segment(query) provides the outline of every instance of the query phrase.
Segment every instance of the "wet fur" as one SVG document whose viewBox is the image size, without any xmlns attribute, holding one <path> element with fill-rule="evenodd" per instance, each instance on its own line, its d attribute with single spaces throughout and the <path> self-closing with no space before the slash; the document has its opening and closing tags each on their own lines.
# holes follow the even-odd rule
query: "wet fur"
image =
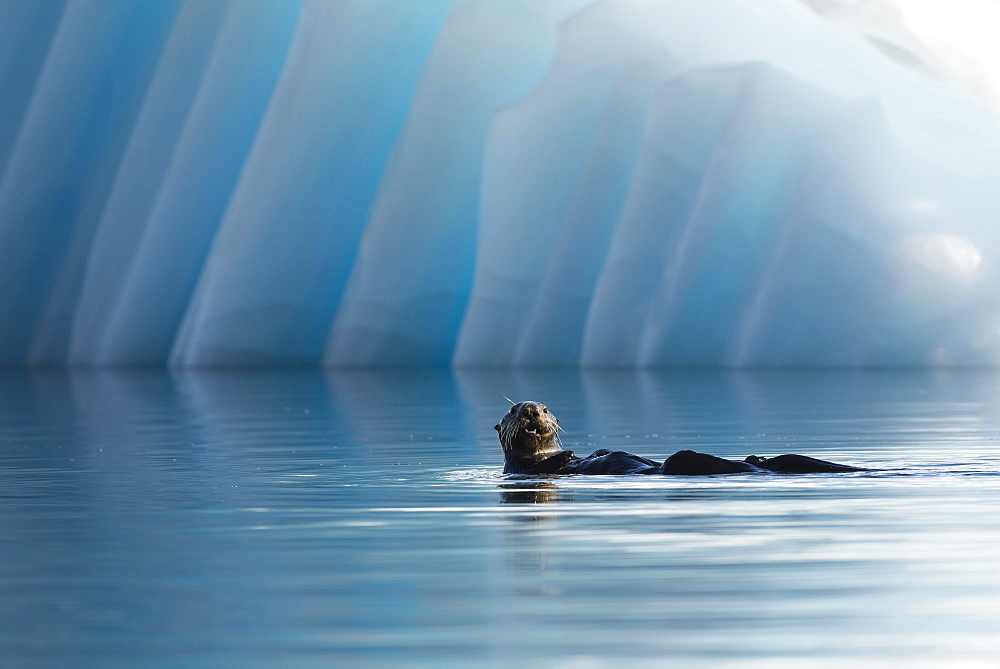
<svg viewBox="0 0 1000 669">
<path fill-rule="evenodd" d="M 536 466 L 545 460 L 564 452 L 559 437 L 559 421 L 543 404 L 536 402 L 522 402 L 514 404 L 495 427 L 505 456 L 505 473 L 521 473 Z"/>
<path fill-rule="evenodd" d="M 662 463 L 621 451 L 599 450 L 585 458 L 577 458 L 573 451 L 561 449 L 559 421 L 544 404 L 528 401 L 515 403 L 496 426 L 505 460 L 504 474 L 641 474 L 706 475 L 748 472 L 805 473 L 826 473 L 864 471 L 863 469 L 794 454 L 783 455 L 772 458 L 748 457 L 743 461 L 734 461 L 688 450 L 678 451 Z"/>
</svg>

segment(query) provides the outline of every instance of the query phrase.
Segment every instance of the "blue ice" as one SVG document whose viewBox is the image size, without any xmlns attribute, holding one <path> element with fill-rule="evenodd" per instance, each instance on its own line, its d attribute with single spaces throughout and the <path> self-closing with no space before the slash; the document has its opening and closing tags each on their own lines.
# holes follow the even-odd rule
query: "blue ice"
<svg viewBox="0 0 1000 669">
<path fill-rule="evenodd" d="M 685 366 L 932 366 L 1000 364 L 1000 121 L 1000 60 L 992 46 L 1000 14 L 973 0 L 935 11 L 935 3 L 741 0 L 453 0 L 235 1 L 0 0 L 0 364 L 227 366 L 234 365 Z"/>
</svg>

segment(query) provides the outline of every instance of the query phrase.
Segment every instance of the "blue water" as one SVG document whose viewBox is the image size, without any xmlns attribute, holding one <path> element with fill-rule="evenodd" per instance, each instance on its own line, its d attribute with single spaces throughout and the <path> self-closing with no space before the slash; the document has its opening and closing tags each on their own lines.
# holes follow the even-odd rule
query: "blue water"
<svg viewBox="0 0 1000 669">
<path fill-rule="evenodd" d="M 1000 375 L 992 372 L 686 372 L 682 373 L 472 372 L 153 372 L 81 371 L 0 374 L 0 662 L 1 666 L 662 666 L 665 661 L 695 664 L 807 664 L 992 662 L 1000 651 Z M 796 452 L 884 470 L 870 473 L 789 476 L 504 478 L 493 425 L 508 407 L 502 396 L 543 401 L 561 418 L 567 447 L 586 453 L 596 448 L 620 448 L 660 459 L 683 447 L 736 457 Z"/>
</svg>

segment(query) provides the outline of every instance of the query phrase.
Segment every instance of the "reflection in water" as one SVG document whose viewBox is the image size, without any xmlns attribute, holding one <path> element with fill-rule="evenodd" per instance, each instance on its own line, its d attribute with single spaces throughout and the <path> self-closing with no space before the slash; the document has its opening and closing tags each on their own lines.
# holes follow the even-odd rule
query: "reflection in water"
<svg viewBox="0 0 1000 669">
<path fill-rule="evenodd" d="M 514 483 L 501 484 L 501 502 L 505 504 L 549 504 L 559 501 L 559 490 L 555 483 L 548 481 L 525 480 Z"/>
<path fill-rule="evenodd" d="M 558 527 L 558 518 L 551 507 L 547 510 L 523 509 L 512 515 L 504 533 L 503 560 L 506 581 L 511 584 L 511 590 L 519 597 L 551 597 L 559 594 L 561 588 L 555 584 L 549 572 L 552 546 L 552 534 Z M 544 480 L 518 480 L 514 482 L 499 485 L 502 504 L 531 505 L 552 505 L 559 501 L 570 501 L 560 495 L 560 491 L 555 482 Z"/>
<path fill-rule="evenodd" d="M 0 373 L 0 648 L 11 666 L 138 665 L 386 664 L 555 664 L 571 656 L 596 663 L 737 660 L 870 665 L 880 659 L 988 662 L 1000 651 L 1000 572 L 1000 411 L 997 375 L 971 373 L 472 371 L 182 372 L 96 371 Z M 494 425 L 508 405 L 502 396 L 545 401 L 561 416 L 567 447 L 587 454 L 597 448 L 621 449 L 660 459 L 684 447 L 734 457 L 796 452 L 893 471 L 855 476 L 605 477 L 505 478 Z"/>
</svg>

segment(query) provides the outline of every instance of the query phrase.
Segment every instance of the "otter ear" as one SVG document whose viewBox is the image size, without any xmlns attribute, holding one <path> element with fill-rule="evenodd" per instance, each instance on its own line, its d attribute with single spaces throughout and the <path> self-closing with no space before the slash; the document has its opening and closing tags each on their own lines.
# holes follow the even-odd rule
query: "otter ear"
<svg viewBox="0 0 1000 669">
<path fill-rule="evenodd" d="M 501 429 L 499 424 L 498 424 L 494 426 L 494 429 L 499 432 L 500 430 Z"/>
</svg>

